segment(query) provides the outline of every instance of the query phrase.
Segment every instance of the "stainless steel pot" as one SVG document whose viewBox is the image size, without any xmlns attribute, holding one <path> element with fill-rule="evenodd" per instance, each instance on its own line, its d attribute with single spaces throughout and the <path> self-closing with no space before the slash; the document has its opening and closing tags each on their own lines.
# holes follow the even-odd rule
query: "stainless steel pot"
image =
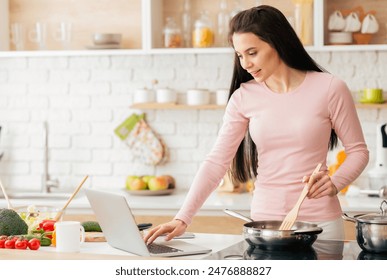
<svg viewBox="0 0 387 280">
<path fill-rule="evenodd" d="M 353 217 L 349 217 L 346 213 L 343 213 L 342 217 L 344 220 L 356 223 L 356 237 L 358 245 L 364 250 L 371 253 L 387 253 L 387 217 L 386 212 L 387 200 L 383 200 L 380 207 L 381 211 L 381 214 L 365 214 L 357 215 Z"/>
<path fill-rule="evenodd" d="M 317 239 L 317 235 L 323 231 L 321 228 L 314 224 L 303 222 L 296 222 L 291 230 L 279 230 L 282 221 L 275 220 L 261 221 L 255 221 L 237 212 L 226 209 L 223 211 L 231 216 L 239 218 L 248 222 L 243 225 L 243 237 L 250 245 L 269 250 L 287 249 L 298 248 L 298 249 L 310 247 L 315 241 Z"/>
</svg>

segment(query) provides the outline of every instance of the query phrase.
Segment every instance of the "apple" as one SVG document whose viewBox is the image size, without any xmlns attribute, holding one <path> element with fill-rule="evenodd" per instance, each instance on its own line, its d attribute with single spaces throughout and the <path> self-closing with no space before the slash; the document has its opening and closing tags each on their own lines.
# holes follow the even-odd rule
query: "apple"
<svg viewBox="0 0 387 280">
<path fill-rule="evenodd" d="M 148 185 L 150 179 L 154 178 L 156 176 L 149 175 L 145 175 L 141 177 L 144 182 Z"/>
<path fill-rule="evenodd" d="M 144 182 L 141 177 L 133 175 L 131 175 L 127 177 L 126 184 L 126 189 L 131 190 L 142 190 L 147 188 L 147 183 Z"/>
<path fill-rule="evenodd" d="M 136 178 L 134 179 L 130 182 L 129 189 L 132 190 L 143 190 L 147 189 L 147 184 L 140 178 Z"/>
<path fill-rule="evenodd" d="M 158 177 L 154 177 L 149 180 L 148 185 L 149 190 L 155 191 L 160 190 L 164 190 L 168 188 L 169 182 L 166 177 L 162 176 L 156 176 Z"/>
<path fill-rule="evenodd" d="M 171 189 L 175 188 L 175 181 L 174 177 L 173 177 L 169 175 L 162 175 L 162 177 L 165 177 L 167 179 L 168 183 L 168 188 Z"/>
<path fill-rule="evenodd" d="M 127 175 L 126 184 L 126 189 L 130 189 L 131 183 L 133 180 L 139 178 L 139 176 L 129 175 L 128 177 Z"/>
</svg>

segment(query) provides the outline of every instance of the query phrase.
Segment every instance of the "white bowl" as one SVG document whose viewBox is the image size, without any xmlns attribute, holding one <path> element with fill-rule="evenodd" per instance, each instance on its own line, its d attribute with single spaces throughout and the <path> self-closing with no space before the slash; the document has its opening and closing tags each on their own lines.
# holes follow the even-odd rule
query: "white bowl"
<svg viewBox="0 0 387 280">
<path fill-rule="evenodd" d="M 329 43 L 332 44 L 352 44 L 352 32 L 329 32 Z"/>
<path fill-rule="evenodd" d="M 134 94 L 133 102 L 136 103 L 150 103 L 155 101 L 155 98 L 153 90 L 145 89 L 137 89 Z"/>
<path fill-rule="evenodd" d="M 156 94 L 156 101 L 159 103 L 176 103 L 177 99 L 177 94 L 175 91 L 171 89 L 166 88 L 164 89 L 157 89 Z"/>
<path fill-rule="evenodd" d="M 54 207 L 50 206 L 38 205 L 31 205 L 27 206 L 14 207 L 15 210 L 23 220 L 27 223 L 29 232 L 30 232 L 38 227 L 40 222 L 44 220 L 51 220 L 55 218 L 57 214 L 61 212 L 61 209 Z M 62 215 L 59 220 L 62 220 L 63 216 L 63 212 Z"/>
<path fill-rule="evenodd" d="M 199 105 L 206 105 L 210 103 L 210 95 L 208 90 L 202 89 L 192 89 L 187 91 L 187 104 L 190 105 L 196 106 Z"/>
<path fill-rule="evenodd" d="M 116 33 L 94 33 L 92 36 L 92 40 L 95 45 L 99 45 L 120 44 L 122 39 L 122 34 Z"/>
<path fill-rule="evenodd" d="M 229 90 L 227 89 L 218 89 L 216 92 L 216 104 L 219 105 L 226 105 L 228 101 L 229 94 Z"/>
</svg>

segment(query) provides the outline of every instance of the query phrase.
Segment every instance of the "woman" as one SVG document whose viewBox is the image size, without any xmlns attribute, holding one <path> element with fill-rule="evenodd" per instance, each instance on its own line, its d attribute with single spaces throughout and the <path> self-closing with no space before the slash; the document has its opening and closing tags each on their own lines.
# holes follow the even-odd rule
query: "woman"
<svg viewBox="0 0 387 280">
<path fill-rule="evenodd" d="M 343 239 L 344 232 L 340 205 L 336 194 L 360 175 L 368 163 L 369 155 L 352 97 L 348 88 L 344 82 L 330 74 L 323 71 L 306 52 L 296 34 L 283 14 L 275 8 L 263 5 L 239 13 L 230 21 L 230 41 L 235 51 L 235 60 L 229 100 L 224 117 L 223 124 L 213 148 L 201 166 L 194 179 L 184 204 L 173 220 L 151 229 L 144 238 L 149 244 L 162 233 L 167 233 L 166 241 L 182 234 L 191 222 L 192 218 L 223 177 L 231 165 L 232 174 L 235 179 L 244 182 L 251 178 L 256 178 L 251 208 L 251 217 L 255 220 L 282 220 L 295 204 L 304 186 L 304 182 L 308 182 L 309 192 L 300 209 L 298 219 L 318 224 L 324 231 L 318 238 L 333 239 Z M 332 177 L 328 176 L 326 161 L 328 150 L 337 146 L 338 138 L 342 143 L 348 158 Z M 323 163 L 322 167 L 316 175 L 310 176 L 318 163 Z"/>
</svg>

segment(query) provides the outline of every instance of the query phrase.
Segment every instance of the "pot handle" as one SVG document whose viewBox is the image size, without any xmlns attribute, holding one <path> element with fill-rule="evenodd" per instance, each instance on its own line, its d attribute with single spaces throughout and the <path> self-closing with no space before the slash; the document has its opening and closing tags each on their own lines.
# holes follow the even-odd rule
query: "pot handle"
<svg viewBox="0 0 387 280">
<path fill-rule="evenodd" d="M 345 221 L 349 221 L 355 223 L 358 221 L 355 219 L 356 218 L 350 217 L 345 213 L 344 214 L 343 212 L 342 217 Z"/>
<path fill-rule="evenodd" d="M 387 200 L 383 200 L 381 203 L 380 207 L 382 216 L 385 216 L 387 211 L 387 207 L 386 209 L 387 204 Z M 382 206 L 385 205 L 384 207 Z"/>
<path fill-rule="evenodd" d="M 250 219 L 250 218 L 243 215 L 239 213 L 228 209 L 224 209 L 223 211 L 227 214 L 234 217 L 241 219 L 248 222 L 252 222 L 255 220 Z"/>
</svg>

